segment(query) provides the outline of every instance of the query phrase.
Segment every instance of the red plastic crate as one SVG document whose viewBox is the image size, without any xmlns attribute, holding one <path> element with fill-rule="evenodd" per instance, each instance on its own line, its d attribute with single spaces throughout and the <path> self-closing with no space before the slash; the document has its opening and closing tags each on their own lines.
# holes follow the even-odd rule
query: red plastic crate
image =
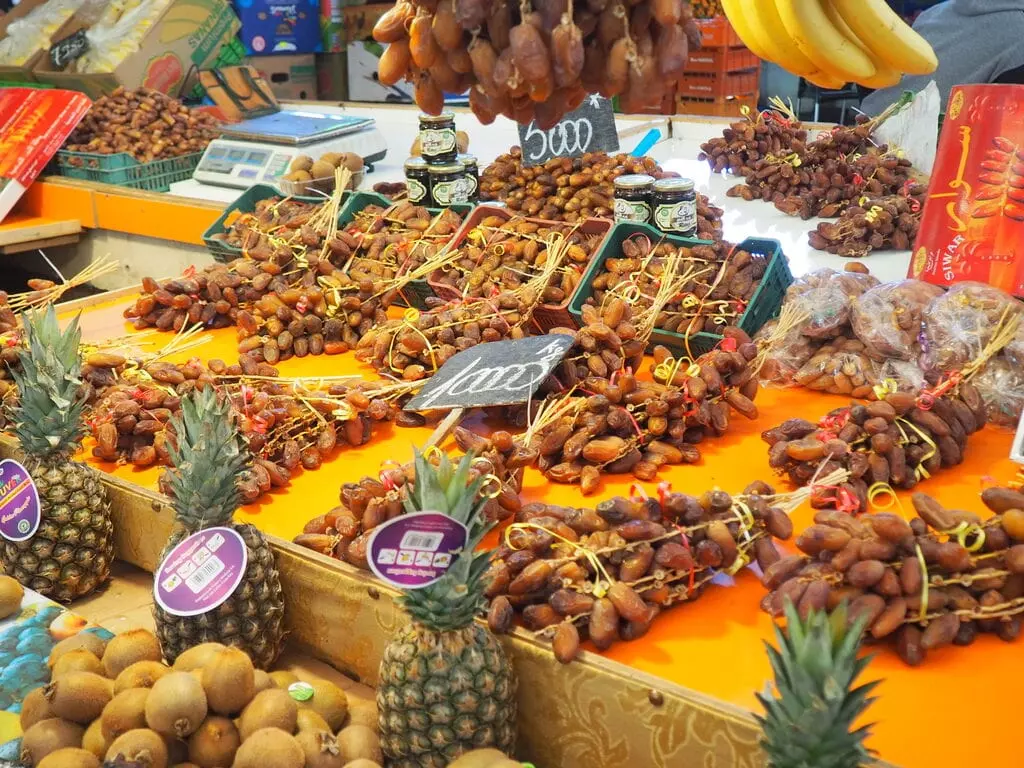
<svg viewBox="0 0 1024 768">
<path fill-rule="evenodd" d="M 709 19 L 697 19 L 696 22 L 703 34 L 702 48 L 727 48 L 739 46 L 744 44 L 726 17 L 720 16 Z"/>
<path fill-rule="evenodd" d="M 703 49 L 690 53 L 686 68 L 686 72 L 723 74 L 731 72 L 760 68 L 761 61 L 754 53 L 745 47 L 719 48 Z"/>
<path fill-rule="evenodd" d="M 692 115 L 726 117 L 732 117 L 741 116 L 744 105 L 752 111 L 757 109 L 758 94 L 752 93 L 747 95 L 711 98 L 680 97 L 677 104 L 677 115 Z"/>
<path fill-rule="evenodd" d="M 760 72 L 759 68 L 754 70 L 741 72 L 717 74 L 709 74 L 705 73 L 693 74 L 687 73 L 678 87 L 678 95 L 682 97 L 718 98 L 750 94 L 758 91 Z"/>
</svg>

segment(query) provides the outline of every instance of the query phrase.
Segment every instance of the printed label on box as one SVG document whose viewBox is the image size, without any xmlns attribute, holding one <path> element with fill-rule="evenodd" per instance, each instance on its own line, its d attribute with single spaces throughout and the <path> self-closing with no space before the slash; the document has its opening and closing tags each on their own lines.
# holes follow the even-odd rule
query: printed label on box
<svg viewBox="0 0 1024 768">
<path fill-rule="evenodd" d="M 452 518 L 438 512 L 417 512 L 398 517 L 375 528 L 369 540 L 367 549 L 370 568 L 378 577 L 390 584 L 405 589 L 423 588 L 438 581 L 453 563 L 453 555 L 465 547 L 468 537 L 467 527 Z"/>
<path fill-rule="evenodd" d="M 209 612 L 224 603 L 234 593 L 244 576 L 247 564 L 247 549 L 241 536 L 231 528 L 218 527 L 204 530 L 192 535 L 176 546 L 163 561 L 155 575 L 155 600 L 165 610 L 175 616 L 193 616 Z"/>
<path fill-rule="evenodd" d="M 12 542 L 18 542 L 30 539 L 38 529 L 41 518 L 41 512 L 37 488 L 26 468 L 12 459 L 0 460 L 0 536 Z"/>
</svg>

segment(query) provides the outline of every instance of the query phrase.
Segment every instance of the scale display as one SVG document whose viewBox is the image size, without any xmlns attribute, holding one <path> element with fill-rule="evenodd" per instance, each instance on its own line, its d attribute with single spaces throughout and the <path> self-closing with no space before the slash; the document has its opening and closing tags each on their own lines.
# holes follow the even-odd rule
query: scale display
<svg viewBox="0 0 1024 768">
<path fill-rule="evenodd" d="M 294 146 L 317 142 L 363 130 L 372 126 L 375 121 L 371 118 L 297 111 L 282 111 L 222 127 L 223 136 L 248 141 Z"/>
</svg>

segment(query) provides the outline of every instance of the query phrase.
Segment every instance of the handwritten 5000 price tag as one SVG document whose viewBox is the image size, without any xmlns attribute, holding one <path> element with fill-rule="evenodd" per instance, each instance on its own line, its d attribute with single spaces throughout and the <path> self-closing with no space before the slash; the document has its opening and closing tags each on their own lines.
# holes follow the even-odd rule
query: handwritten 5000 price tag
<svg viewBox="0 0 1024 768">
<path fill-rule="evenodd" d="M 535 121 L 518 127 L 524 162 L 528 166 L 539 164 L 555 157 L 577 157 L 589 152 L 618 152 L 619 142 L 611 101 L 595 94 L 588 96 L 580 107 L 564 116 L 554 127 L 546 131 L 537 127 Z"/>
</svg>

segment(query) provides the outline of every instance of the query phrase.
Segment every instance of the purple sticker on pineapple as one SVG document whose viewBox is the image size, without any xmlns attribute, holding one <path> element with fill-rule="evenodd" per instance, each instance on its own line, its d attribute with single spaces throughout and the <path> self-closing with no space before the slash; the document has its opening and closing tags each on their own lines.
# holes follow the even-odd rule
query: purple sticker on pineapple
<svg viewBox="0 0 1024 768">
<path fill-rule="evenodd" d="M 235 592 L 245 574 L 247 563 L 247 551 L 244 541 L 236 531 L 227 527 L 216 527 L 203 530 L 185 539 L 172 550 L 157 569 L 154 580 L 154 596 L 158 604 L 170 614 L 183 617 L 204 614 L 220 606 Z"/>
<path fill-rule="evenodd" d="M 24 541 L 32 537 L 38 529 L 41 518 L 40 504 L 37 489 L 27 470 L 19 463 L 11 459 L 0 461 L 0 536 L 12 542 Z"/>
<path fill-rule="evenodd" d="M 403 515 L 375 528 L 368 542 L 368 559 L 371 570 L 385 582 L 404 589 L 416 589 L 425 587 L 438 581 L 450 567 L 459 551 L 465 547 L 469 534 L 463 524 L 441 513 L 425 511 Z"/>
</svg>

